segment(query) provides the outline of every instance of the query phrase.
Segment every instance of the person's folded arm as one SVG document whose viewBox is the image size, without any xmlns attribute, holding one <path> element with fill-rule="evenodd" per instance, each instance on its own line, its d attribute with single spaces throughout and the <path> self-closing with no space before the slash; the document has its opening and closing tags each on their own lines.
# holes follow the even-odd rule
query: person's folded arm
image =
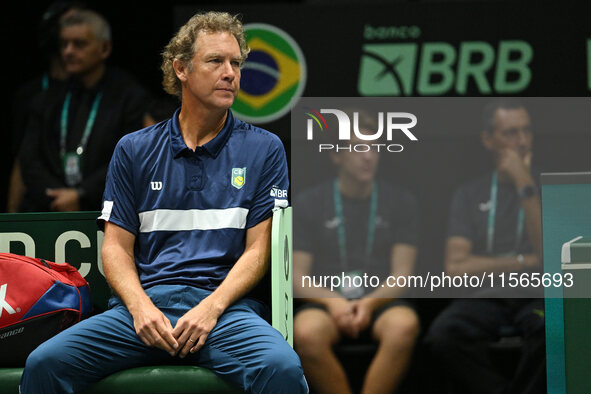
<svg viewBox="0 0 591 394">
<path fill-rule="evenodd" d="M 522 263 L 518 262 L 517 256 L 505 256 L 501 257 L 477 255 L 472 254 L 472 242 L 466 238 L 458 236 L 453 236 L 447 239 L 445 257 L 445 267 L 447 274 L 454 275 L 492 273 L 509 272 L 536 266 L 538 263 L 538 258 L 536 254 L 526 254 Z"/>
</svg>

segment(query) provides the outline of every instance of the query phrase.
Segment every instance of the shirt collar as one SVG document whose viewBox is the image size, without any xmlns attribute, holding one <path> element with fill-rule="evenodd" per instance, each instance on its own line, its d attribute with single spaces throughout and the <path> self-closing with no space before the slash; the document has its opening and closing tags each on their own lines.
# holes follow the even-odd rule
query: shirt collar
<svg viewBox="0 0 591 394">
<path fill-rule="evenodd" d="M 220 152 L 225 145 L 234 127 L 234 118 L 231 110 L 228 110 L 228 114 L 224 126 L 217 136 L 202 146 L 202 148 L 214 158 L 218 156 Z M 186 150 L 191 152 L 184 141 L 180 130 L 180 126 L 178 117 L 181 109 L 177 109 L 172 117 L 170 124 L 170 130 L 171 148 L 175 158 L 182 154 Z"/>
</svg>

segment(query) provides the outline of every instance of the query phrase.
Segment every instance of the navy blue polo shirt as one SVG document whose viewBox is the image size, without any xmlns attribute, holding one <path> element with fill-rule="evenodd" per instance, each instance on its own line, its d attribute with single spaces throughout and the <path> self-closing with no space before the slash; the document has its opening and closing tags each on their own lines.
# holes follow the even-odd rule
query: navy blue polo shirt
<svg viewBox="0 0 591 394">
<path fill-rule="evenodd" d="M 140 281 L 144 289 L 157 284 L 186 284 L 209 290 L 215 290 L 244 251 L 246 230 L 270 217 L 275 206 L 287 204 L 288 174 L 285 152 L 280 139 L 272 133 L 234 118 L 230 110 L 224 127 L 215 138 L 193 151 L 187 147 L 181 135 L 177 111 L 171 119 L 124 136 L 117 145 L 110 163 L 103 200 L 103 209 L 98 221 L 100 226 L 109 221 L 136 235 L 134 254 Z"/>
</svg>

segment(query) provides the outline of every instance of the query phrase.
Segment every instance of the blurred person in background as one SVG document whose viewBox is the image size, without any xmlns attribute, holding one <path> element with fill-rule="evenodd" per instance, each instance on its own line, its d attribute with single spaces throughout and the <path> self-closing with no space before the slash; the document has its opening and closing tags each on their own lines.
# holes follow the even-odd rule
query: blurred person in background
<svg viewBox="0 0 591 394">
<path fill-rule="evenodd" d="M 413 304 L 404 298 L 406 289 L 378 285 L 367 287 L 344 285 L 333 292 L 328 288 L 305 288 L 300 285 L 304 276 L 322 277 L 343 275 L 359 279 L 365 275 L 377 277 L 383 283 L 388 275 L 405 276 L 412 274 L 417 254 L 418 232 L 418 205 L 413 195 L 403 187 L 377 178 L 379 155 L 377 151 L 358 152 L 345 150 L 330 153 L 337 172 L 337 177 L 301 193 L 294 202 L 294 209 L 297 213 L 294 223 L 294 295 L 304 303 L 296 309 L 294 320 L 294 346 L 301 359 L 307 379 L 317 393 L 351 393 L 352 389 L 344 368 L 334 352 L 333 346 L 339 344 L 378 343 L 378 349 L 366 373 L 362 389 L 363 393 L 391 393 L 399 386 L 409 365 L 420 327 L 418 315 Z M 360 129 L 366 132 L 376 130 L 377 122 L 364 111 L 358 109 Z M 351 145 L 365 142 L 355 137 L 351 138 Z"/>
<path fill-rule="evenodd" d="M 513 99 L 497 99 L 487 105 L 484 111 L 481 139 L 484 148 L 491 153 L 495 164 L 491 171 L 461 186 L 454 195 L 450 212 L 445 259 L 446 272 L 450 275 L 487 275 L 491 273 L 531 273 L 541 270 L 542 243 L 541 226 L 541 201 L 532 166 L 533 133 L 529 112 L 521 102 Z M 538 294 L 526 288 L 510 293 L 521 298 L 508 298 L 508 290 L 499 286 L 474 290 L 464 298 L 453 300 L 432 323 L 425 340 L 443 371 L 454 384 L 456 392 L 502 394 L 537 394 L 546 392 L 544 301 L 542 292 Z M 504 336 L 521 336 L 523 343 L 520 359 L 511 378 L 506 377 L 496 364 L 488 346 Z"/>
<path fill-rule="evenodd" d="M 19 154 L 21 170 L 26 189 L 20 205 L 20 211 L 62 211 L 99 210 L 109 161 L 117 141 L 125 134 L 142 127 L 148 96 L 143 87 L 128 73 L 107 63 L 112 47 L 110 25 L 100 14 L 90 10 L 76 10 L 61 19 L 59 36 L 61 59 L 69 77 L 65 83 L 49 88 L 37 97 L 33 103 L 25 137 Z"/>
<path fill-rule="evenodd" d="M 24 192 L 24 185 L 18 160 L 18 154 L 25 132 L 30 114 L 30 105 L 37 95 L 65 81 L 68 76 L 61 58 L 59 41 L 60 21 L 75 10 L 87 8 L 83 2 L 69 1 L 56 1 L 51 4 L 43 14 L 38 29 L 37 36 L 38 50 L 44 69 L 41 74 L 21 85 L 18 89 L 13 100 L 12 120 L 11 151 L 14 159 L 10 179 L 7 201 L 7 212 L 17 212 Z"/>
</svg>

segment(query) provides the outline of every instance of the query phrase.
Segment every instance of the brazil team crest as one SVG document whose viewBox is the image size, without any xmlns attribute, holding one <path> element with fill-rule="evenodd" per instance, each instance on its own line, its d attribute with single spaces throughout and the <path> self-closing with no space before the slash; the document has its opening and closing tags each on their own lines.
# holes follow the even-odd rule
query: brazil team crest
<svg viewBox="0 0 591 394">
<path fill-rule="evenodd" d="M 240 189 L 244 186 L 246 178 L 246 167 L 242 168 L 232 168 L 231 181 L 232 186 L 233 186 L 238 189 Z"/>
<path fill-rule="evenodd" d="M 241 71 L 241 88 L 233 105 L 232 109 L 236 117 L 245 121 L 259 124 L 270 122 L 279 118 L 289 112 L 304 90 L 306 79 L 306 66 L 304 57 L 300 48 L 293 38 L 281 29 L 271 25 L 258 23 L 244 25 L 248 44 L 251 51 Z"/>
</svg>

